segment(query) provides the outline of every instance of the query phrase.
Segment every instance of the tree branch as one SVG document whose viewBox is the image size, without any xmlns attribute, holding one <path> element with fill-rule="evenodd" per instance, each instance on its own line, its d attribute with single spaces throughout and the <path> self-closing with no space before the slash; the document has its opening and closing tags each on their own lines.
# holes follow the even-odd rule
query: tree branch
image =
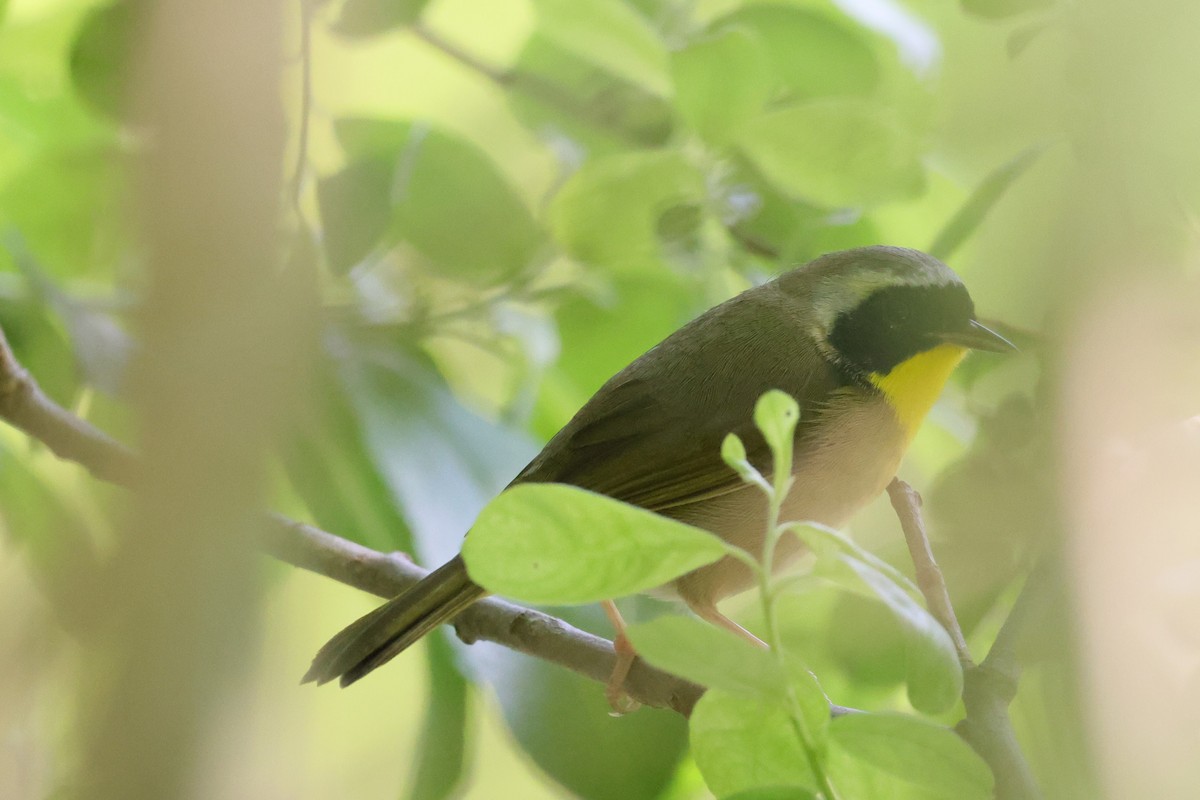
<svg viewBox="0 0 1200 800">
<path fill-rule="evenodd" d="M 1007 709 L 1016 692 L 1020 671 L 1013 652 L 1019 626 L 1028 613 L 1031 579 L 1027 583 L 983 664 L 975 665 L 952 606 L 944 578 L 933 556 L 920 509 L 922 501 L 918 492 L 899 478 L 894 478 L 887 490 L 893 507 L 900 521 L 914 565 L 917 583 L 932 614 L 950 635 L 963 668 L 964 678 L 963 698 L 966 716 L 957 727 L 959 733 L 989 765 L 996 779 L 996 800 L 1033 800 L 1042 796 L 1018 743 Z"/>
<path fill-rule="evenodd" d="M 137 458 L 131 450 L 52 401 L 19 363 L 0 328 L 0 417 L 50 448 L 58 457 L 81 464 L 99 479 L 129 487 L 137 470 Z M 608 682 L 615 659 L 612 643 L 551 616 L 492 598 L 478 602 L 454 621 L 459 637 L 469 644 L 482 639 L 560 665 L 599 682 Z M 264 552 L 280 560 L 385 598 L 394 597 L 421 580 L 428 572 L 399 555 L 385 555 L 306 524 L 273 513 L 268 515 L 261 544 Z M 687 717 L 704 689 L 639 661 L 634 664 L 624 686 L 629 695 L 643 705 L 671 709 Z"/>
</svg>

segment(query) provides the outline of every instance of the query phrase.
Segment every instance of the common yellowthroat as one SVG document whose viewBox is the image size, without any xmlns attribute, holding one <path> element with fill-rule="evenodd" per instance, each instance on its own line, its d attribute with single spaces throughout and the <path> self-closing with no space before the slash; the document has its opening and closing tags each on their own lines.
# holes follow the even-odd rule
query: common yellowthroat
<svg viewBox="0 0 1200 800">
<path fill-rule="evenodd" d="M 755 402 L 766 391 L 779 388 L 797 399 L 802 414 L 795 434 L 794 483 L 782 511 L 781 519 L 812 520 L 837 528 L 887 487 L 918 427 L 968 349 L 1006 351 L 1014 346 L 976 320 L 973 302 L 959 276 L 937 259 L 915 250 L 879 246 L 829 253 L 711 309 L 662 341 L 605 383 L 577 414 L 512 481 L 569 483 L 698 526 L 753 553 L 761 552 L 767 513 L 762 497 L 721 460 L 721 442 L 730 431 L 743 438 L 750 462 L 769 475 L 770 450 L 751 422 Z M 338 678 L 344 687 L 366 675 L 486 594 L 471 580 L 461 557 L 455 557 L 415 586 L 349 626 L 320 649 L 305 679 L 323 683 Z M 750 587 L 754 579 L 744 564 L 728 557 L 677 578 L 668 588 L 701 618 L 750 637 L 716 608 L 720 600 Z M 798 537 L 784 537 L 775 556 L 777 570 L 802 552 Z"/>
</svg>

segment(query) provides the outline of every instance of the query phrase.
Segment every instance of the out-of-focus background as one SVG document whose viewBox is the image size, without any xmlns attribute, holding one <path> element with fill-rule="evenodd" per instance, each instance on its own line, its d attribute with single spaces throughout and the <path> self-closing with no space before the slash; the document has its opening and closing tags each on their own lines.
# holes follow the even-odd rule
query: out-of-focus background
<svg viewBox="0 0 1200 800">
<path fill-rule="evenodd" d="M 878 242 L 927 249 L 952 264 L 970 288 L 980 311 L 1022 347 L 1014 357 L 971 356 L 921 431 L 900 473 L 924 493 L 935 548 L 973 652 L 983 657 L 1035 564 L 1046 577 L 1016 649 L 1024 671 L 1011 714 L 1022 746 L 1047 798 L 1193 797 L 1200 778 L 1200 501 L 1200 104 L 1199 7 L 1184 0 L 1067 2 L 1063 0 L 349 0 L 186 4 L 161 0 L 0 0 L 0 324 L 18 359 L 53 400 L 145 453 L 150 473 L 138 495 L 105 485 L 6 424 L 0 434 L 0 796 L 351 798 L 708 798 L 688 751 L 686 721 L 664 710 L 610 718 L 600 685 L 488 644 L 463 647 L 442 632 L 349 691 L 297 685 L 316 647 L 377 600 L 338 583 L 252 554 L 253 509 L 269 507 L 382 551 L 399 550 L 432 567 L 454 553 L 477 512 L 612 373 L 710 305 L 822 252 Z M 783 603 L 785 630 L 836 704 L 907 711 L 903 636 L 880 606 L 812 577 Z M 882 498 L 852 525 L 853 538 L 903 570 L 911 570 L 895 518 Z M 588 608 L 551 610 L 607 637 L 603 615 Z M 622 602 L 633 619 L 663 613 L 653 600 Z M 756 605 L 742 598 L 728 607 L 753 628 Z"/>
</svg>

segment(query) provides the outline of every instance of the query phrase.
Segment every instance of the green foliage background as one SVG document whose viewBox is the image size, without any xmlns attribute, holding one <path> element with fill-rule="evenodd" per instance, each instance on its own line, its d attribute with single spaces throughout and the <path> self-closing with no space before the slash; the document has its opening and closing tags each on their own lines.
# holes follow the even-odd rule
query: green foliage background
<svg viewBox="0 0 1200 800">
<path fill-rule="evenodd" d="M 292 3 L 286 104 L 293 130 L 283 243 L 297 280 L 314 280 L 324 301 L 317 375 L 304 415 L 277 461 L 274 507 L 380 550 L 400 550 L 431 566 L 454 554 L 476 514 L 608 376 L 690 318 L 735 292 L 826 251 L 879 242 L 933 250 L 963 275 L 984 317 L 1001 320 L 1026 353 L 1006 361 L 975 357 L 964 366 L 916 440 L 901 474 L 926 493 L 938 555 L 972 647 L 982 656 L 1007 613 L 1036 552 L 1059 536 L 1051 402 L 1054 345 L 1033 332 L 1068 319 L 1085 262 L 1103 275 L 1099 230 L 1112 232 L 1104 182 L 1120 165 L 1163 189 L 1137 195 L 1129 237 L 1170 261 L 1191 240 L 1185 210 L 1197 195 L 1196 114 L 1182 110 L 1186 43 L 1118 3 L 1087 10 L 1049 0 L 796 0 L 770 3 L 729 0 L 338 0 L 311 4 L 311 95 L 303 101 L 301 4 Z M 244 696 L 232 698 L 216 796 L 358 797 L 687 798 L 708 796 L 689 752 L 685 721 L 661 710 L 610 718 L 600 686 L 486 644 L 465 648 L 441 634 L 348 693 L 293 686 L 319 643 L 374 602 L 324 579 L 271 567 L 260 644 Z M 0 321 L 21 360 L 53 397 L 116 435 L 132 440 L 125 367 L 137 350 L 135 314 L 143 281 L 129 166 L 148 141 L 123 106 L 141 12 L 134 0 L 8 0 L 0 15 Z M 7 428 L 0 432 L 0 603 L 8 610 L 0 624 L 0 722 L 18 743 L 8 765 L 17 796 L 41 797 L 68 783 L 79 737 L 68 699 L 88 664 L 71 634 L 91 613 L 77 588 L 112 544 L 118 496 Z M 840 705 L 907 713 L 905 633 L 883 605 L 812 575 L 781 603 L 785 635 Z M 1049 614 L 1013 713 L 1027 753 L 1050 797 L 1098 797 L 1081 729 L 1067 618 Z M 881 500 L 853 525 L 854 540 L 900 569 L 910 569 L 895 519 Z M 930 797 L 864 769 L 859 797 Z M 602 615 L 588 607 L 552 611 L 607 636 Z M 635 598 L 624 605 L 634 621 L 663 613 L 656 601 Z M 748 626 L 759 624 L 750 598 L 729 606 Z M 953 725 L 961 708 L 928 719 Z"/>
</svg>

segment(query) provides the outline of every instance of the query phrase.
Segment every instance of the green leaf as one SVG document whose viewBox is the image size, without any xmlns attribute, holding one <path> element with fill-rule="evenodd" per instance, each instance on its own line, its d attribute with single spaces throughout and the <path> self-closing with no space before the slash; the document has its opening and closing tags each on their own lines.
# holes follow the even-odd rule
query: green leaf
<svg viewBox="0 0 1200 800">
<path fill-rule="evenodd" d="M 747 790 L 722 798 L 722 800 L 818 800 L 818 796 L 806 789 L 798 787 L 771 787 Z"/>
<path fill-rule="evenodd" d="M 867 589 L 888 608 L 905 632 L 906 677 L 910 702 L 920 711 L 933 714 L 944 712 L 956 703 L 962 692 L 962 668 L 949 635 L 924 607 L 913 599 L 904 589 L 874 567 L 849 555 L 839 554 L 835 560 L 847 569 L 841 570 L 843 584 L 855 589 L 854 582 Z"/>
<path fill-rule="evenodd" d="M 734 27 L 695 41 L 672 55 L 671 70 L 675 88 L 675 103 L 683 117 L 704 140 L 716 145 L 725 145 L 745 123 L 762 109 L 771 94 L 771 78 L 762 45 L 754 34 L 746 28 Z"/>
<path fill-rule="evenodd" d="M 640 657 L 656 667 L 704 686 L 755 697 L 780 697 L 787 680 L 770 652 L 755 646 L 746 640 L 693 618 L 676 616 L 666 616 L 644 623 L 629 626 L 627 633 Z"/>
<path fill-rule="evenodd" d="M 857 100 L 833 99 L 810 102 L 768 113 L 748 122 L 738 140 L 740 149 L 766 177 L 786 192 L 825 206 L 858 206 L 875 204 L 917 193 L 923 185 L 923 173 L 918 157 L 918 144 L 911 134 L 901 129 L 886 111 L 875 104 Z"/>
<path fill-rule="evenodd" d="M 815 783 L 808 760 L 785 708 L 779 701 L 757 700 L 719 690 L 710 690 L 700 698 L 690 718 L 690 739 L 693 757 L 710 790 L 719 797 L 765 787 L 792 786 L 814 789 Z"/>
<path fill-rule="evenodd" d="M 613 74 L 662 96 L 669 95 L 668 60 L 666 48 L 655 30 L 637 11 L 619 0 L 533 0 L 539 33 L 562 48 Z"/>
<path fill-rule="evenodd" d="M 429 0 L 346 0 L 337 19 L 331 27 L 333 31 L 347 37 L 353 38 L 377 35 L 412 23 L 418 20 Z"/>
<path fill-rule="evenodd" d="M 855 757 L 922 789 L 924 797 L 951 800 L 985 800 L 992 797 L 993 777 L 986 763 L 951 729 L 911 716 L 899 714 L 849 714 L 834 719 L 829 727 L 830 746 L 840 748 Z"/>
<path fill-rule="evenodd" d="M 505 718 L 518 744 L 537 766 L 568 791 L 549 794 L 592 800 L 622 800 L 664 797 L 687 747 L 687 722 L 676 713 L 647 707 L 632 714 L 614 719 L 599 684 L 558 666 L 501 648 L 478 645 L 467 649 L 480 674 L 493 686 Z M 602 616 L 587 608 L 555 609 L 555 614 L 580 627 L 590 627 L 589 623 L 603 624 Z M 504 791 L 484 793 L 504 798 Z"/>
<path fill-rule="evenodd" d="M 583 489 L 560 484 L 521 484 L 504 491 L 481 512 L 464 545 L 463 555 L 472 579 L 492 592 L 530 603 L 583 604 L 636 593 L 660 586 L 689 571 L 712 562 L 726 554 L 726 544 L 708 532 Z"/>
<path fill-rule="evenodd" d="M 118 118 L 123 115 L 125 90 L 130 74 L 130 60 L 136 25 L 142 21 L 141 10 L 132 2 L 114 2 L 90 10 L 85 17 L 71 46 L 69 64 L 71 80 L 78 94 L 92 106 L 107 116 Z"/>
<path fill-rule="evenodd" d="M 406 796 L 412 800 L 442 800 L 453 795 L 463 776 L 466 746 L 465 735 L 467 720 L 467 682 L 459 671 L 445 630 L 440 630 L 426 638 L 430 679 L 430 693 L 417 755 L 414 760 L 417 765 L 413 775 L 411 788 Z"/>
<path fill-rule="evenodd" d="M 283 463 L 293 486 L 319 526 L 378 550 L 412 552 L 413 543 L 408 526 L 366 446 L 366 434 L 347 393 L 347 386 L 339 380 L 331 365 L 324 364 L 314 381 L 309 410 L 284 449 Z"/>
<path fill-rule="evenodd" d="M 387 158 L 375 157 L 351 163 L 334 174 L 320 179 L 317 185 L 317 198 L 322 225 L 324 250 L 330 267 L 336 274 L 345 274 L 382 244 L 391 219 L 390 200 L 394 163 Z"/>
<path fill-rule="evenodd" d="M 836 552 L 844 553 L 866 563 L 883 574 L 910 595 L 914 600 L 923 601 L 923 596 L 918 588 L 910 579 L 889 563 L 859 545 L 843 533 L 833 528 L 813 522 L 802 522 L 788 525 L 787 529 L 802 538 L 818 557 L 831 556 Z"/>
<path fill-rule="evenodd" d="M 867 95 L 879 84 L 881 71 L 873 41 L 862 28 L 840 17 L 784 4 L 755 4 L 738 10 L 717 20 L 712 27 L 719 29 L 734 25 L 752 32 L 761 44 L 768 59 L 776 90 L 786 98 L 796 100 L 839 95 Z"/>
<path fill-rule="evenodd" d="M 549 210 L 549 218 L 557 240 L 571 256 L 585 263 L 632 272 L 657 267 L 663 259 L 657 233 L 660 216 L 681 203 L 702 202 L 705 196 L 704 176 L 677 150 L 660 150 L 645 152 L 631 152 L 589 161 L 564 184 Z"/>
<path fill-rule="evenodd" d="M 362 427 L 364 447 L 414 537 L 415 552 L 422 564 L 438 565 L 455 554 L 476 515 L 537 451 L 527 436 L 487 420 L 465 408 L 426 363 L 408 355 L 394 345 L 381 353 L 353 349 L 343 341 L 339 346 L 354 355 L 340 360 L 341 378 L 347 396 Z"/>
<path fill-rule="evenodd" d="M 946 224 L 928 249 L 929 253 L 940 260 L 948 261 L 968 237 L 976 231 L 991 210 L 1007 191 L 1012 184 L 1028 170 L 1043 152 L 1043 147 L 1034 147 L 1024 151 L 989 174 L 972 193 L 964 204 Z"/>
<path fill-rule="evenodd" d="M 384 211 L 360 208 L 369 220 L 360 226 L 365 234 L 351 240 L 359 245 L 351 254 L 361 251 L 361 245 L 377 231 L 379 214 L 387 214 L 393 234 L 406 241 L 448 274 L 493 281 L 514 275 L 530 267 L 543 246 L 542 232 L 521 198 L 485 152 L 457 136 L 423 123 L 387 120 L 338 119 L 334 130 L 347 152 L 356 155 L 354 190 L 343 190 L 356 204 L 371 199 Z"/>
<path fill-rule="evenodd" d="M 779 390 L 770 390 L 762 395 L 756 402 L 753 416 L 756 427 L 761 431 L 768 445 L 777 458 L 783 453 L 787 453 L 789 461 L 796 426 L 799 420 L 799 406 L 791 396 Z"/>
</svg>

